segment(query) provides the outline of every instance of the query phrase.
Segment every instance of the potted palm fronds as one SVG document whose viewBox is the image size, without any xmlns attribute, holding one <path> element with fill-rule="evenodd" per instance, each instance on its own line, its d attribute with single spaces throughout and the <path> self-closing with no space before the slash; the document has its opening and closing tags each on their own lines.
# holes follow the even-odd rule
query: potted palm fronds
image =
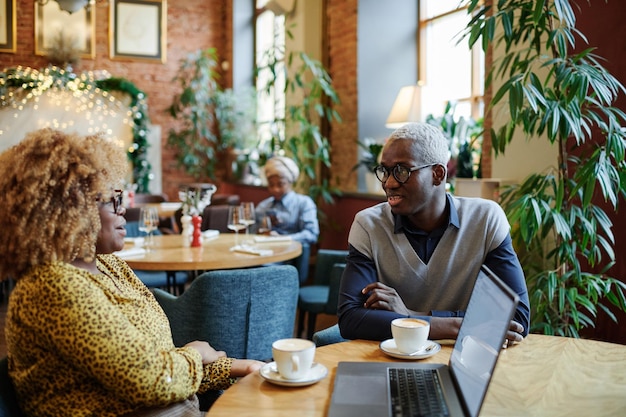
<svg viewBox="0 0 626 417">
<path fill-rule="evenodd" d="M 625 160 L 626 114 L 614 106 L 617 97 L 626 91 L 623 85 L 604 68 L 592 48 L 582 49 L 575 44 L 586 40 L 575 28 L 575 15 L 569 0 L 525 0 L 489 2 L 470 0 L 467 8 L 473 17 L 466 30 L 470 46 L 481 41 L 484 50 L 498 44 L 499 50 L 487 78 L 487 87 L 494 86 L 490 108 L 501 108 L 509 114 L 503 124 L 489 129 L 495 155 L 503 153 L 518 131 L 531 140 L 546 140 L 558 148 L 558 162 L 554 169 L 529 175 L 521 184 L 508 188 L 502 195 L 502 203 L 512 225 L 512 237 L 521 256 L 530 295 L 532 331 L 578 337 L 581 329 L 593 327 L 600 310 L 616 321 L 611 306 L 626 312 L 626 285 L 610 274 L 616 258 L 613 225 L 606 210 L 616 210 L 620 199 L 626 195 L 626 164 Z"/>
</svg>

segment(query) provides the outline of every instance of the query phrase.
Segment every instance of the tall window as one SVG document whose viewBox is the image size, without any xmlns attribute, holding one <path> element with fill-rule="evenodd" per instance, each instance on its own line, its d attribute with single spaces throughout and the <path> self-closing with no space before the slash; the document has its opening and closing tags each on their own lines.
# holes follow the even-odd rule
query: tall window
<svg viewBox="0 0 626 417">
<path fill-rule="evenodd" d="M 443 114 L 445 103 L 449 101 L 457 102 L 455 116 L 470 116 L 477 119 L 483 116 L 484 72 L 484 55 L 479 46 L 469 51 L 466 40 L 461 40 L 461 33 L 470 20 L 465 7 L 459 8 L 459 0 L 420 0 L 419 39 L 419 82 L 423 84 L 422 103 L 424 115 L 428 114 L 439 115 Z"/>
<path fill-rule="evenodd" d="M 255 25 L 256 64 L 257 72 L 256 86 L 257 92 L 257 118 L 260 142 L 260 148 L 271 149 L 273 138 L 284 140 L 285 132 L 285 81 L 285 15 L 277 15 L 271 10 L 264 7 L 269 0 L 257 0 L 257 9 Z"/>
</svg>

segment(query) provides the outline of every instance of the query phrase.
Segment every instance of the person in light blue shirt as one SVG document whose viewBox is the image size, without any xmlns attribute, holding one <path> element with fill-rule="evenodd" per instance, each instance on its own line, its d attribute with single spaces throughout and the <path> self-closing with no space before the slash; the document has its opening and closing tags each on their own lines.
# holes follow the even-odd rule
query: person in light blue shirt
<svg viewBox="0 0 626 417">
<path fill-rule="evenodd" d="M 268 160 L 264 168 L 268 184 L 268 190 L 271 196 L 258 204 L 256 210 L 257 223 L 262 225 L 265 218 L 269 218 L 271 222 L 271 235 L 289 235 L 293 239 L 305 244 L 313 245 L 317 242 L 319 235 L 319 227 L 316 204 L 309 196 L 296 193 L 293 189 L 293 185 L 299 177 L 299 170 L 296 163 L 292 159 L 281 156 L 275 156 Z"/>
</svg>

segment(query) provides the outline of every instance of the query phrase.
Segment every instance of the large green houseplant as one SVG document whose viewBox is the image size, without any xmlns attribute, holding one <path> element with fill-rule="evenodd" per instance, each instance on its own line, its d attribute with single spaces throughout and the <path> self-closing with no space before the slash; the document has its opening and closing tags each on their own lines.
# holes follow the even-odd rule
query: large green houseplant
<svg viewBox="0 0 626 417">
<path fill-rule="evenodd" d="M 624 160 L 626 146 L 625 113 L 612 106 L 618 94 L 624 93 L 624 86 L 601 66 L 592 48 L 579 50 L 574 43 L 585 39 L 575 28 L 575 16 L 569 0 L 493 0 L 485 6 L 478 0 L 470 0 L 467 8 L 473 16 L 466 33 L 470 46 L 481 41 L 484 50 L 491 46 L 503 48 L 504 52 L 494 57 L 494 64 L 487 77 L 487 86 L 499 80 L 500 86 L 494 89 L 491 108 L 501 102 L 508 111 L 508 120 L 501 126 L 491 129 L 490 135 L 496 154 L 504 152 L 518 130 L 528 138 L 547 140 L 558 147 L 559 159 L 555 170 L 533 174 L 517 185 L 502 194 L 503 204 L 513 228 L 513 238 L 521 253 L 530 295 L 533 331 L 578 337 L 581 329 L 594 325 L 598 311 L 603 310 L 615 321 L 610 304 L 626 312 L 625 284 L 608 274 L 615 259 L 613 225 L 604 207 L 617 210 L 618 201 L 626 194 L 626 164 Z M 600 195 L 604 204 L 595 203 Z"/>
<path fill-rule="evenodd" d="M 219 176 L 217 171 L 221 169 L 220 176 L 228 176 L 233 166 L 224 166 L 233 163 L 236 152 L 256 145 L 256 120 L 255 91 L 251 88 L 236 92 L 231 89 L 224 89 L 219 85 L 218 54 L 215 47 L 192 52 L 182 60 L 174 81 L 180 84 L 181 92 L 175 96 L 168 110 L 177 122 L 177 127 L 169 130 L 168 143 L 175 150 L 178 163 L 190 174 L 195 176 L 215 179 Z"/>
<path fill-rule="evenodd" d="M 278 114 L 272 124 L 276 126 L 275 133 L 269 142 L 269 148 L 262 150 L 266 157 L 276 154 L 285 153 L 296 161 L 304 175 L 298 185 L 316 201 L 323 200 L 327 202 L 333 202 L 333 194 L 339 194 L 338 190 L 331 185 L 323 170 L 330 168 L 330 152 L 331 148 L 323 126 L 342 119 L 333 107 L 339 104 L 339 98 L 332 84 L 332 79 L 322 64 L 301 51 L 292 51 L 286 54 L 284 48 L 266 50 L 262 60 L 263 64 L 256 68 L 257 76 L 263 72 L 265 83 L 258 88 L 259 92 L 273 96 L 278 88 L 288 97 L 283 116 Z M 291 33 L 287 30 L 287 36 L 292 37 Z"/>
</svg>

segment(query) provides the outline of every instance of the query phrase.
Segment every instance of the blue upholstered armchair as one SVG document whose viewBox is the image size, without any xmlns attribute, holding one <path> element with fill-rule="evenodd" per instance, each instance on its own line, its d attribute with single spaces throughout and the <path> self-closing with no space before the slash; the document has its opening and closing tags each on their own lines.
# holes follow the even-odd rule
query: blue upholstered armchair
<svg viewBox="0 0 626 417">
<path fill-rule="evenodd" d="M 317 315 L 321 313 L 333 315 L 337 314 L 337 307 L 339 287 L 348 251 L 342 250 L 321 249 L 317 252 L 315 265 L 313 285 L 308 285 L 300 287 L 298 303 L 299 312 L 297 333 L 299 337 L 303 334 L 305 318 L 308 314 L 306 333 L 306 338 L 311 339 L 314 333 Z"/>
<path fill-rule="evenodd" d="M 205 272 L 197 277 L 183 294 L 177 297 L 158 289 L 152 291 L 169 318 L 175 345 L 180 346 L 194 340 L 206 340 L 216 349 L 225 351 L 229 357 L 267 360 L 272 357 L 271 345 L 276 339 L 292 337 L 297 304 L 299 284 L 297 269 L 290 265 L 272 265 L 255 268 Z"/>
<path fill-rule="evenodd" d="M 325 346 L 331 344 L 349 341 L 341 336 L 338 324 L 336 324 L 326 328 L 318 331 L 313 334 L 312 340 L 316 345 L 318 347 Z"/>
</svg>

